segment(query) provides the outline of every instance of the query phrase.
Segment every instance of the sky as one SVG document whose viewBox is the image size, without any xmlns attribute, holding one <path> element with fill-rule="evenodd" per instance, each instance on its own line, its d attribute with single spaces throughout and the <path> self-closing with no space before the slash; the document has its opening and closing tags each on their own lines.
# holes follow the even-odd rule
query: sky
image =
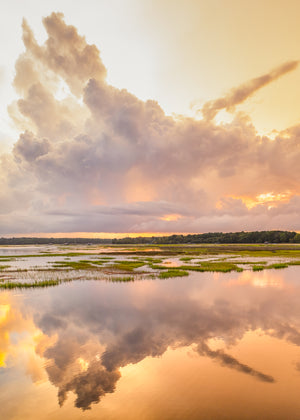
<svg viewBox="0 0 300 420">
<path fill-rule="evenodd" d="M 0 235 L 51 235 L 106 236 L 119 234 L 186 233 L 275 229 L 300 230 L 300 70 L 299 61 L 300 28 L 297 20 L 300 10 L 299 2 L 292 0 L 199 0 L 195 1 L 145 0 L 51 0 L 12 0 L 0 6 L 0 190 Z"/>
</svg>

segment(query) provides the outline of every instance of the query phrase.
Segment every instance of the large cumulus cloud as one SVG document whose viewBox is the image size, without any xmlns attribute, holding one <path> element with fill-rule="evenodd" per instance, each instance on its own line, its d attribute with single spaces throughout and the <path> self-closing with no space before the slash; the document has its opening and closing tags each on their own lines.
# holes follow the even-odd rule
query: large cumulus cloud
<svg viewBox="0 0 300 420">
<path fill-rule="evenodd" d="M 219 109 L 235 107 L 258 89 L 297 67 L 298 62 L 290 62 L 234 90 L 226 97 L 207 103 L 202 112 L 207 118 L 198 120 L 181 116 L 168 117 L 156 101 L 142 101 L 127 91 L 114 88 L 106 82 L 106 71 L 96 46 L 87 44 L 74 27 L 65 23 L 62 14 L 54 13 L 43 20 L 48 38 L 42 47 L 38 44 L 28 24 L 23 22 L 23 36 L 25 51 L 17 60 L 14 84 L 20 98 L 9 107 L 10 115 L 21 132 L 11 155 L 1 155 L 1 188 L 0 233 L 63 231 L 179 231 L 230 230 L 272 228 L 300 229 L 299 221 L 300 169 L 299 165 L 300 147 L 299 127 L 293 127 L 280 134 L 274 139 L 259 136 L 247 116 L 237 114 L 230 124 L 217 124 L 211 119 Z M 256 197 L 272 197 L 264 201 Z"/>
</svg>

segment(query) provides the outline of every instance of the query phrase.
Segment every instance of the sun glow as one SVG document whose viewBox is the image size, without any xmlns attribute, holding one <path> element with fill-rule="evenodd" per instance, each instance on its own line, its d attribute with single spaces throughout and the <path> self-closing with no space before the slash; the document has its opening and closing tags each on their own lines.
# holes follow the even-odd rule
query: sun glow
<svg viewBox="0 0 300 420">
<path fill-rule="evenodd" d="M 89 366 L 89 362 L 88 362 L 82 358 L 80 358 L 79 357 L 78 362 L 80 366 L 82 371 L 86 371 L 87 370 Z"/>
<path fill-rule="evenodd" d="M 183 217 L 179 214 L 167 214 L 160 218 L 160 220 L 171 222 L 169 221 L 176 221 L 182 218 Z"/>
<path fill-rule="evenodd" d="M 249 197 L 240 196 L 238 197 L 232 197 L 230 198 L 238 199 L 242 200 L 242 201 L 246 206 L 249 210 L 259 205 L 268 205 L 268 209 L 270 210 L 272 208 L 276 208 L 278 204 L 283 203 L 288 201 L 292 195 L 293 194 L 289 191 L 285 191 L 287 192 L 279 193 L 269 192 L 260 194 L 254 197 L 255 198 Z"/>
<path fill-rule="evenodd" d="M 254 287 L 259 288 L 271 288 L 282 289 L 287 286 L 285 285 L 282 277 L 277 274 L 275 276 L 273 272 L 264 271 L 259 274 L 255 274 L 251 271 L 244 271 L 238 279 L 239 280 L 231 280 L 228 284 L 229 286 L 234 285 L 243 285 L 248 284 Z"/>
<path fill-rule="evenodd" d="M 5 320 L 10 309 L 10 305 L 8 304 L 2 304 L 4 305 L 0 305 L 0 323 L 1 323 Z"/>
<path fill-rule="evenodd" d="M 0 306 L 0 324 L 1 330 L 3 327 L 3 323 L 4 325 L 7 318 L 7 316 L 10 310 L 10 305 L 8 304 L 3 304 L 1 305 Z M 4 367 L 6 366 L 5 361 L 7 356 L 7 352 L 5 351 L 1 351 L 0 354 L 0 367 Z M 9 337 L 8 332 L 4 330 L 1 334 L 0 336 L 0 340 L 3 342 L 7 343 L 9 339 Z"/>
</svg>

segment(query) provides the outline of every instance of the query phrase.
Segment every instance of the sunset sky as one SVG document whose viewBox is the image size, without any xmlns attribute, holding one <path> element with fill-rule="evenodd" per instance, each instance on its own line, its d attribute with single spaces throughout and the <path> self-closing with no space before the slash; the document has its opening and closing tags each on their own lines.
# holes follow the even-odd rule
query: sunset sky
<svg viewBox="0 0 300 420">
<path fill-rule="evenodd" d="M 11 0 L 0 5 L 0 235 L 71 234 L 90 236 L 128 233 L 132 234 L 283 229 L 300 231 L 300 52 L 299 0 L 177 0 L 44 0 Z"/>
</svg>

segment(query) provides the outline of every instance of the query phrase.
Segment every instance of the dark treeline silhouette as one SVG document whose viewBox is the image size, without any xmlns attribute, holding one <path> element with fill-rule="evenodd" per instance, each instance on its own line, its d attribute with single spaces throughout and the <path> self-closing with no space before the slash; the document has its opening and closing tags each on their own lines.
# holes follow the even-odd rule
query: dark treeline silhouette
<svg viewBox="0 0 300 420">
<path fill-rule="evenodd" d="M 142 237 L 115 239 L 87 238 L 37 238 L 33 237 L 5 238 L 0 238 L 0 245 L 23 245 L 54 244 L 61 245 L 74 244 L 78 245 L 83 244 L 155 244 L 214 244 L 246 244 L 257 243 L 300 243 L 300 234 L 295 232 L 274 230 L 274 231 L 235 232 L 231 233 L 226 233 L 218 232 L 198 234 L 179 235 L 178 234 L 160 237 L 155 236 L 149 237 Z"/>
<path fill-rule="evenodd" d="M 245 232 L 240 232 L 226 233 L 218 232 L 198 234 L 178 235 L 174 235 L 159 237 L 139 237 L 133 238 L 113 239 L 112 244 L 136 244 L 141 243 L 150 244 L 148 243 L 157 244 L 194 244 L 209 243 L 213 244 L 216 243 L 220 244 L 247 243 L 300 243 L 300 234 L 295 232 L 283 231 L 263 231 Z"/>
</svg>

